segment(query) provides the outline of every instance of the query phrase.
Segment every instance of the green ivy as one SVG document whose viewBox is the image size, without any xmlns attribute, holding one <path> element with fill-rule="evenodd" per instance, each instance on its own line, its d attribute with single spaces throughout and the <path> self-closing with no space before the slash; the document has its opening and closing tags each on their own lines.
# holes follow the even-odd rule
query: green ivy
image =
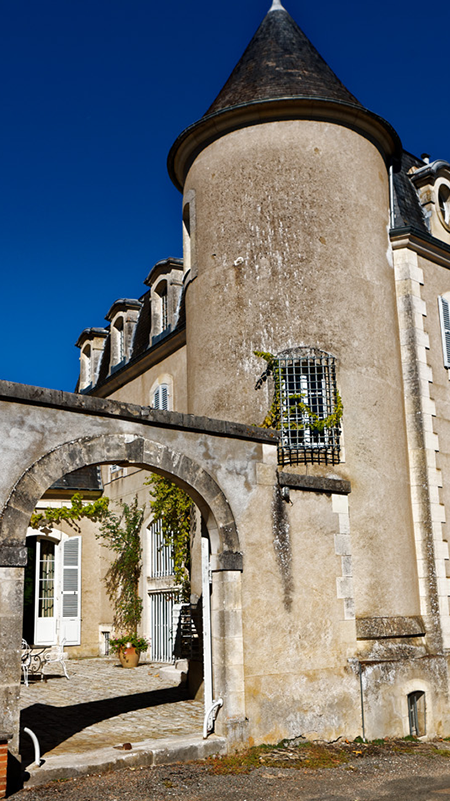
<svg viewBox="0 0 450 801">
<path fill-rule="evenodd" d="M 254 351 L 254 355 L 265 360 L 267 364 L 266 370 L 262 373 L 254 388 L 259 389 L 272 375 L 274 383 L 274 392 L 272 404 L 260 427 L 280 430 L 282 421 L 281 404 L 281 382 L 280 371 L 275 369 L 276 355 L 263 351 Z M 308 417 L 308 427 L 313 431 L 323 433 L 324 429 L 331 429 L 338 426 L 343 414 L 343 403 L 339 392 L 336 387 L 334 412 L 324 418 L 320 418 L 302 399 L 306 396 L 302 393 L 292 393 L 288 395 L 289 403 L 294 402 L 298 410 Z M 302 429 L 306 426 L 301 423 L 295 425 L 291 424 L 291 428 Z"/>
<path fill-rule="evenodd" d="M 63 506 L 59 508 L 48 507 L 42 511 L 35 510 L 31 516 L 29 524 L 31 528 L 39 530 L 45 530 L 53 527 L 64 521 L 79 531 L 78 521 L 85 517 L 93 522 L 101 522 L 108 513 L 109 501 L 108 497 L 101 498 L 91 503 L 83 504 L 83 496 L 79 493 L 75 493 L 71 499 L 71 505 L 67 507 Z"/>
<path fill-rule="evenodd" d="M 106 514 L 100 527 L 100 533 L 96 535 L 108 549 L 113 551 L 116 555 L 105 576 L 104 580 L 108 597 L 113 605 L 114 611 L 113 623 L 116 630 L 124 631 L 129 640 L 130 635 L 137 636 L 137 629 L 142 617 L 143 604 L 139 592 L 139 582 L 142 570 L 142 557 L 141 530 L 144 518 L 145 507 L 138 507 L 137 495 L 131 504 L 121 503 L 117 504 L 120 510 L 119 515 L 109 510 Z"/>
<path fill-rule="evenodd" d="M 150 494 L 152 498 L 150 502 L 154 522 L 161 521 L 161 529 L 165 544 L 171 548 L 174 565 L 175 582 L 180 586 L 183 600 L 189 600 L 190 592 L 190 542 L 192 501 L 188 495 L 167 478 L 154 474 L 144 483 L 150 487 Z"/>
</svg>

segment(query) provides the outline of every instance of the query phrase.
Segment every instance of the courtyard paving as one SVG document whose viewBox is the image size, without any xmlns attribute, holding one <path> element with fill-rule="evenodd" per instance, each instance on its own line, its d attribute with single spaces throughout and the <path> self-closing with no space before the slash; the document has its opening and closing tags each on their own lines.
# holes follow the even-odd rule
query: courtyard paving
<svg viewBox="0 0 450 801">
<path fill-rule="evenodd" d="M 67 667 L 70 679 L 66 679 L 57 665 L 48 670 L 48 680 L 31 679 L 28 687 L 21 685 L 20 703 L 21 709 L 21 751 L 24 767 L 34 760 L 31 738 L 22 732 L 24 727 L 31 729 L 38 737 L 42 755 L 79 754 L 107 746 L 119 746 L 125 743 L 134 744 L 150 738 L 165 738 L 176 735 L 190 735 L 201 733 L 203 718 L 203 703 L 188 698 L 185 689 L 161 677 L 160 672 L 165 666 L 146 662 L 133 669 L 123 669 L 115 657 L 68 660 Z"/>
</svg>

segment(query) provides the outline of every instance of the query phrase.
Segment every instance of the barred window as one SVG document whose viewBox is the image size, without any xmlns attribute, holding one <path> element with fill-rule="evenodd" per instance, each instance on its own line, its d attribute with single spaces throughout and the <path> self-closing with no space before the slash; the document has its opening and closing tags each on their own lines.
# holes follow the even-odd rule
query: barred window
<svg viewBox="0 0 450 801">
<path fill-rule="evenodd" d="M 282 352 L 273 358 L 273 374 L 276 397 L 278 394 L 280 440 L 278 458 L 280 464 L 320 463 L 335 464 L 339 462 L 340 444 L 339 440 L 340 430 L 339 422 L 342 410 L 340 399 L 337 389 L 335 358 L 328 353 L 317 349 L 299 348 Z"/>
</svg>

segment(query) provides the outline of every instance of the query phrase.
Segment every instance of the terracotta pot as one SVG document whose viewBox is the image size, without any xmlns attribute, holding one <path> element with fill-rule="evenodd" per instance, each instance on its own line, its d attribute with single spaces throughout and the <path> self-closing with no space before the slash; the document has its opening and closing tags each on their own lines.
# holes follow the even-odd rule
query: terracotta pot
<svg viewBox="0 0 450 801">
<path fill-rule="evenodd" d="M 134 668 L 138 665 L 140 656 L 140 652 L 136 650 L 134 646 L 130 646 L 119 650 L 118 654 L 122 667 L 127 668 Z"/>
</svg>

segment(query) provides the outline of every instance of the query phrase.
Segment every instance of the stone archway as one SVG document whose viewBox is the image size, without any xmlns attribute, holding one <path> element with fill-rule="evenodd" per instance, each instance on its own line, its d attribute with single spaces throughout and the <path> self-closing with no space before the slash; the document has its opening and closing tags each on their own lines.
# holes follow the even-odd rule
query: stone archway
<svg viewBox="0 0 450 801">
<path fill-rule="evenodd" d="M 242 631 L 241 609 L 236 607 L 236 597 L 240 597 L 240 587 L 242 564 L 237 529 L 231 508 L 217 481 L 200 465 L 188 456 L 140 434 L 107 433 L 97 437 L 84 437 L 60 444 L 37 459 L 16 482 L 6 503 L 0 524 L 0 545 L 9 547 L 18 554 L 23 548 L 30 516 L 37 502 L 49 486 L 66 473 L 88 465 L 120 462 L 140 467 L 168 477 L 188 492 L 201 511 L 209 536 L 212 556 L 211 565 L 214 572 L 213 587 L 213 674 L 217 692 L 224 700 L 224 709 L 218 729 L 222 734 L 227 732 L 226 719 L 243 719 L 243 670 L 236 671 L 237 661 L 242 658 L 242 634 L 238 643 L 235 631 Z M 14 602 L 10 609 L 9 639 L 19 657 L 21 623 L 22 572 L 19 567 L 12 567 L 9 578 L 11 582 L 9 595 Z M 18 711 L 13 703 L 5 712 L 5 723 L 9 729 L 18 732 Z M 226 642 L 229 627 L 233 628 L 232 638 L 233 648 Z M 233 597 L 233 622 L 230 618 L 228 598 Z M 16 682 L 20 674 L 17 657 Z"/>
<path fill-rule="evenodd" d="M 167 446 L 137 434 L 106 434 L 99 437 L 85 437 L 61 444 L 41 457 L 25 471 L 12 490 L 0 521 L 0 542 L 20 545 L 22 537 L 18 536 L 22 530 L 24 543 L 29 520 L 37 502 L 49 486 L 63 475 L 84 466 L 95 464 L 123 462 L 144 468 L 168 477 L 187 491 L 201 511 L 208 529 L 213 553 L 218 556 L 225 570 L 234 561 L 237 570 L 240 553 L 238 532 L 230 506 L 223 492 L 213 477 L 201 466 L 186 455 L 175 451 Z"/>
</svg>

